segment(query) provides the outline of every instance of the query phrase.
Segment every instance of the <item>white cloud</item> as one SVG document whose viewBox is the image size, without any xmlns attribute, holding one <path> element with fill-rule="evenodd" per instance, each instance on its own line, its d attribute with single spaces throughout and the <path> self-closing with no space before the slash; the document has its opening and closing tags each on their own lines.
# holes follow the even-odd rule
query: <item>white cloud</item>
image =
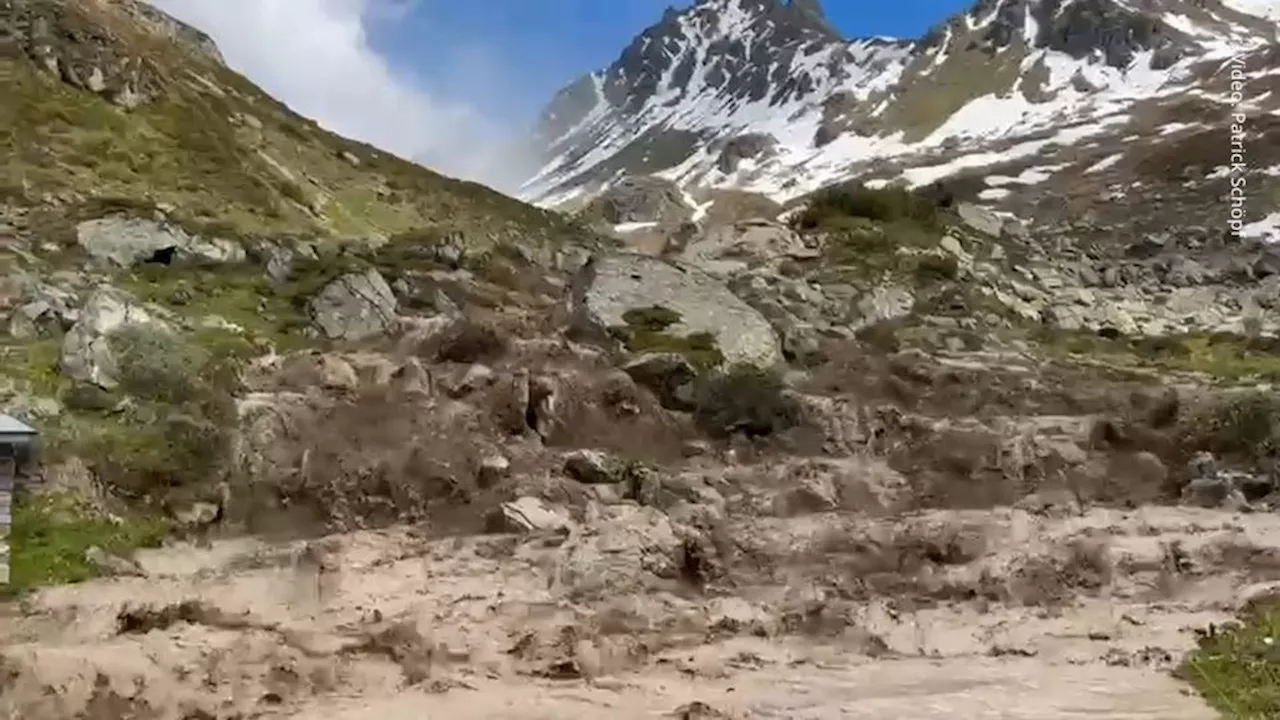
<svg viewBox="0 0 1280 720">
<path fill-rule="evenodd" d="M 494 172 L 500 128 L 465 101 L 432 96 L 396 70 L 369 43 L 365 23 L 403 17 L 412 10 L 407 0 L 150 0 L 151 4 L 210 34 L 229 64 L 299 113 L 314 119 L 332 131 L 376 145 L 404 157 L 415 158 L 446 174 L 484 181 L 497 186 L 511 184 Z M 451 73 L 467 69 L 453 67 Z"/>
</svg>

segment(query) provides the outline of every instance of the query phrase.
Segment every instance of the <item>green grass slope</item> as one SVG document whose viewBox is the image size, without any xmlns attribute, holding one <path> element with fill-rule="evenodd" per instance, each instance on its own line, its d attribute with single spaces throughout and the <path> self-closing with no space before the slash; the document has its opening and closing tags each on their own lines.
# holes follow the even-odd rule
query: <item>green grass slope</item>
<svg viewBox="0 0 1280 720">
<path fill-rule="evenodd" d="M 13 0 L 0 4 L 0 160 L 0 201 L 20 204 L 81 203 L 93 198 L 122 198 L 170 207 L 185 221 L 246 233 L 306 232 L 338 236 L 391 235 L 411 229 L 444 225 L 484 238 L 503 239 L 553 233 L 566 229 L 558 217 L 480 185 L 447 178 L 374 148 L 335 135 L 296 114 L 199 47 L 160 30 L 131 0 Z"/>
</svg>

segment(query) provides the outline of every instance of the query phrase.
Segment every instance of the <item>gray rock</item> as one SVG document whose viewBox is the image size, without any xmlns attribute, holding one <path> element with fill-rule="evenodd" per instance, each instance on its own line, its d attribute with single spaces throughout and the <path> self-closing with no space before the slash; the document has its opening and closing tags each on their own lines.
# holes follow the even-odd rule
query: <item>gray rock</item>
<svg viewBox="0 0 1280 720">
<path fill-rule="evenodd" d="M 857 303 L 857 307 L 861 316 L 861 323 L 868 325 L 901 317 L 910 313 L 915 303 L 915 297 L 908 289 L 897 286 L 877 286 Z"/>
<path fill-rule="evenodd" d="M 773 514 L 779 517 L 794 517 L 825 512 L 836 509 L 838 502 L 831 476 L 821 475 L 795 478 L 796 484 L 777 493 L 773 498 Z"/>
<path fill-rule="evenodd" d="M 389 379 L 393 387 L 401 394 L 407 397 L 427 397 L 433 395 L 435 391 L 435 383 L 429 370 L 416 358 L 409 358 L 405 363 L 393 371 Z"/>
<path fill-rule="evenodd" d="M 646 353 L 631 360 L 623 366 L 623 370 L 638 384 L 651 390 L 663 406 L 670 409 L 685 410 L 692 409 L 690 385 L 697 377 L 697 371 L 684 356 L 674 353 Z"/>
<path fill-rule="evenodd" d="M 788 258 L 797 259 L 812 259 L 820 256 L 820 250 L 806 245 L 798 234 L 785 225 L 771 220 L 755 219 L 710 228 L 705 234 L 688 244 L 680 255 L 680 259 L 719 275 L 726 269 L 734 267 L 751 267 Z"/>
<path fill-rule="evenodd" d="M 725 142 L 717 159 L 717 166 L 723 173 L 732 175 L 736 171 L 743 160 L 754 159 L 773 152 L 778 142 L 773 136 L 766 133 L 748 133 L 733 137 Z"/>
<path fill-rule="evenodd" d="M 238 264 L 246 261 L 247 254 L 243 246 L 234 241 L 221 238 L 207 238 L 200 236 L 189 236 L 190 240 L 188 244 L 177 249 L 176 256 L 183 260 L 205 264 Z"/>
<path fill-rule="evenodd" d="M 146 577 L 146 572 L 136 562 L 111 554 L 96 546 L 92 546 L 85 551 L 85 560 L 101 574 L 108 577 Z"/>
<path fill-rule="evenodd" d="M 350 363 L 340 356 L 315 352 L 302 352 L 286 356 L 281 363 L 281 376 L 289 378 L 291 385 L 301 388 L 316 387 L 331 391 L 353 391 L 359 387 L 360 381 L 356 371 Z"/>
<path fill-rule="evenodd" d="M 299 260 L 318 260 L 318 255 L 314 245 L 306 242 L 291 242 L 286 244 L 268 243 L 259 246 L 259 254 L 266 259 L 265 269 L 268 276 L 274 283 L 283 283 L 288 281 L 293 275 L 295 267 Z"/>
<path fill-rule="evenodd" d="M 961 202 L 956 207 L 957 213 L 962 221 L 971 228 L 983 234 L 996 238 L 1001 236 L 1005 223 L 1003 219 L 990 210 L 970 203 Z"/>
<path fill-rule="evenodd" d="M 681 191 L 673 182 L 652 176 L 635 176 L 623 178 L 600 194 L 592 203 L 604 221 L 612 225 L 639 222 L 657 222 L 682 219 L 689 216 L 692 211 L 684 201 Z"/>
<path fill-rule="evenodd" d="M 361 273 L 349 273 L 338 278 L 327 285 L 310 303 L 311 316 L 316 327 L 329 339 L 356 341 L 370 338 L 387 332 L 395 326 L 397 302 L 393 292 L 382 276 L 374 268 Z"/>
<path fill-rule="evenodd" d="M 566 474 L 577 481 L 587 484 L 608 484 L 618 480 L 617 464 L 614 459 L 607 454 L 597 450 L 581 450 L 572 453 L 566 457 L 564 468 Z"/>
<path fill-rule="evenodd" d="M 73 379 L 92 383 L 107 389 L 114 388 L 118 383 L 116 375 L 118 371 L 108 338 L 111 333 L 127 325 L 145 324 L 167 332 L 167 327 L 139 305 L 131 295 L 114 287 L 103 287 L 95 291 L 81 311 L 80 318 L 64 337 L 61 354 L 61 369 L 63 374 Z"/>
<path fill-rule="evenodd" d="M 495 380 L 495 372 L 487 366 L 482 364 L 473 364 L 466 368 L 460 377 L 456 377 L 447 385 L 446 390 L 451 397 L 458 398 L 462 397 L 492 385 Z"/>
<path fill-rule="evenodd" d="M 1183 489 L 1181 495 L 1181 502 L 1186 505 L 1205 508 L 1238 511 L 1244 509 L 1247 505 L 1247 501 L 1244 495 L 1228 478 L 1218 477 L 1210 478 L 1197 478 L 1190 481 Z"/>
<path fill-rule="evenodd" d="M 189 234 L 177 226 L 149 219 L 112 216 L 80 222 L 76 229 L 78 244 L 94 259 L 105 264 L 126 268 L 147 260 L 161 250 L 172 249 L 175 257 L 215 263 L 236 263 L 245 261 L 245 251 L 238 243 L 221 239 L 207 239 Z"/>
<path fill-rule="evenodd" d="M 1217 477 L 1218 473 L 1218 468 L 1217 461 L 1212 453 L 1201 451 L 1196 454 L 1188 463 L 1187 468 L 1189 476 L 1193 479 L 1211 479 Z"/>
<path fill-rule="evenodd" d="M 466 238 L 460 233 L 455 232 L 450 234 L 434 247 L 433 256 L 437 262 L 451 269 L 459 269 L 466 258 Z"/>
<path fill-rule="evenodd" d="M 29 340 L 41 337 L 47 337 L 60 330 L 60 323 L 54 310 L 48 303 L 41 301 L 35 301 L 23 305 L 14 310 L 9 319 L 8 332 L 11 337 L 21 340 Z"/>
<path fill-rule="evenodd" d="M 191 527 L 201 527 L 209 525 L 217 519 L 222 511 L 222 507 L 215 503 L 199 501 L 193 503 L 188 507 L 174 514 L 174 518 L 180 526 Z"/>
<path fill-rule="evenodd" d="M 70 329 L 79 316 L 78 301 L 75 294 L 55 285 L 20 276 L 15 278 L 20 288 L 20 296 L 23 300 L 9 317 L 8 334 L 17 339 L 34 339 L 38 337 L 49 337 Z M 75 275 L 65 278 L 54 275 L 46 278 L 53 282 L 65 283 L 70 286 L 80 284 L 82 277 Z"/>
<path fill-rule="evenodd" d="M 580 598 L 607 596 L 616 597 L 633 592 L 643 592 L 660 579 L 673 580 L 680 575 L 680 559 L 683 543 L 668 517 L 658 509 L 625 505 L 591 507 L 598 515 L 588 518 L 588 525 L 575 530 L 561 547 L 552 589 Z"/>
<path fill-rule="evenodd" d="M 671 263 L 643 255 L 619 254 L 595 258 L 580 271 L 572 284 L 570 299 L 576 328 L 595 340 L 610 341 L 610 328 L 627 325 L 624 316 L 628 311 L 660 306 L 679 314 L 681 320 L 663 331 L 679 338 L 705 332 L 713 335 L 727 364 L 744 363 L 760 366 L 772 366 L 783 361 L 778 339 L 769 323 L 756 310 L 732 293 L 715 277 L 688 265 Z"/>
<path fill-rule="evenodd" d="M 285 283 L 292 277 L 295 259 L 294 254 L 281 248 L 272 248 L 267 251 L 266 273 L 271 280 L 276 283 Z"/>
<path fill-rule="evenodd" d="M 484 488 L 493 487 L 507 478 L 510 474 L 511 462 L 505 457 L 497 454 L 484 457 L 481 461 L 478 475 L 479 485 Z"/>
<path fill-rule="evenodd" d="M 486 531 L 493 533 L 544 533 L 567 532 L 571 526 L 571 522 L 565 513 L 538 498 L 525 496 L 513 501 L 503 503 L 486 518 Z"/>
<path fill-rule="evenodd" d="M 821 334 L 818 329 L 809 323 L 799 322 L 789 323 L 782 328 L 783 345 L 785 356 L 800 362 L 808 362 L 812 359 L 821 356 L 822 346 Z"/>
</svg>

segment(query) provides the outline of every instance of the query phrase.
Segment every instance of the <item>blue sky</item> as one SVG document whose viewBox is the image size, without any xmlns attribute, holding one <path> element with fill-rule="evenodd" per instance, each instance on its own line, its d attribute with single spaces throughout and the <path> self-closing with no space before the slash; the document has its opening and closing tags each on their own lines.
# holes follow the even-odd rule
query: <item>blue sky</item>
<svg viewBox="0 0 1280 720">
<path fill-rule="evenodd" d="M 501 118 L 514 125 L 528 124 L 557 89 L 589 70 L 607 66 L 636 34 L 657 21 L 668 4 L 683 7 L 692 3 L 661 0 L 417 0 L 406 7 L 405 15 L 368 23 L 370 44 L 429 92 L 461 100 L 480 108 L 488 118 Z M 831 22 L 847 36 L 889 35 L 899 37 L 918 37 L 935 23 L 973 4 L 974 0 L 827 0 L 823 5 Z"/>
</svg>

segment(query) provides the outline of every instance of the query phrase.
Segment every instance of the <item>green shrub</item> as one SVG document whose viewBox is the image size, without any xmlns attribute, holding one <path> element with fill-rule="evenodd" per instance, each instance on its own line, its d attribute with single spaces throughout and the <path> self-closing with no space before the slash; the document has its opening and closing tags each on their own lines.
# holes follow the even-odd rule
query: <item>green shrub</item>
<svg viewBox="0 0 1280 720">
<path fill-rule="evenodd" d="M 623 320 L 631 328 L 653 332 L 660 332 L 682 320 L 680 313 L 662 306 L 654 306 L 629 310 L 623 314 Z"/>
<path fill-rule="evenodd" d="M 679 335 L 645 329 L 620 327 L 613 329 L 614 334 L 621 338 L 627 350 L 634 353 L 673 353 L 683 357 L 697 370 L 709 370 L 723 365 L 724 359 L 715 336 L 708 332 L 698 332 L 687 335 Z"/>
<path fill-rule="evenodd" d="M 623 342 L 628 351 L 635 353 L 672 353 L 681 355 L 698 370 L 709 370 L 723 365 L 724 357 L 718 346 L 716 336 L 712 333 L 703 331 L 683 335 L 666 331 L 683 319 L 680 313 L 669 308 L 656 306 L 628 310 L 623 315 L 624 325 L 611 328 L 611 333 Z"/>
<path fill-rule="evenodd" d="M 1280 448 L 1280 396 L 1267 392 L 1243 392 L 1220 400 L 1191 414 L 1184 422 L 1183 431 L 1184 446 L 1194 450 L 1206 450 L 1225 457 L 1257 463 L 1275 457 Z"/>
<path fill-rule="evenodd" d="M 798 426 L 802 418 L 802 409 L 798 400 L 788 392 L 780 373 L 745 364 L 737 364 L 723 372 L 706 375 L 698 381 L 695 396 L 695 417 L 702 428 L 713 435 L 727 435 L 742 433 L 750 437 L 768 436 Z"/>
<path fill-rule="evenodd" d="M 509 339 L 491 324 L 469 319 L 463 319 L 454 323 L 441 337 L 435 352 L 435 361 L 468 364 L 493 361 L 503 356 L 508 351 Z"/>
<path fill-rule="evenodd" d="M 80 440 L 80 451 L 97 473 L 113 489 L 132 498 L 162 501 L 171 489 L 212 483 L 222 478 L 228 469 L 232 439 L 237 423 L 236 394 L 239 390 L 239 373 L 245 350 L 243 344 L 215 342 L 206 338 L 188 338 L 146 326 L 125 326 L 107 337 L 117 365 L 121 391 L 134 398 L 125 413 L 97 425 L 94 433 Z"/>
<path fill-rule="evenodd" d="M 1199 637 L 1196 649 L 1190 652 L 1177 673 L 1193 685 L 1211 706 L 1221 713 L 1226 720 L 1258 720 L 1280 717 L 1280 608 L 1273 602 L 1254 605 L 1244 611 L 1238 621 L 1219 627 L 1211 627 Z"/>
<path fill-rule="evenodd" d="M 110 334 L 107 339 L 117 366 L 119 382 L 122 390 L 138 398 L 165 403 L 182 403 L 194 399 L 200 392 L 203 380 L 200 374 L 211 359 L 207 352 L 173 333 L 142 324 L 125 325 Z"/>
<path fill-rule="evenodd" d="M 916 259 L 914 273 L 917 283 L 928 284 L 944 282 L 953 282 L 958 279 L 960 272 L 959 262 L 954 256 L 929 253 L 920 256 Z"/>
<path fill-rule="evenodd" d="M 811 196 L 805 208 L 791 219 L 792 228 L 801 231 L 822 230 L 834 224 L 843 224 L 849 218 L 861 218 L 878 222 L 888 222 L 907 220 L 930 226 L 938 225 L 939 217 L 938 206 L 934 200 L 907 189 L 899 187 L 870 188 L 858 183 L 849 183 L 820 190 Z"/>
</svg>

